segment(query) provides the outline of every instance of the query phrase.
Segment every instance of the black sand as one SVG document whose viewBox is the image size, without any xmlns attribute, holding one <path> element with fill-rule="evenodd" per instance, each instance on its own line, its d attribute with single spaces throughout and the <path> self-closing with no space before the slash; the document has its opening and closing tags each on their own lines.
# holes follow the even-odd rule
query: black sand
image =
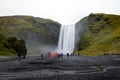
<svg viewBox="0 0 120 80">
<path fill-rule="evenodd" d="M 11 59 L 3 62 L 0 62 L 0 80 L 120 80 L 120 56 L 118 55 L 105 55 L 107 56 L 95 57 L 88 57 L 82 56 L 76 57 L 78 56 L 68 57 L 64 56 L 63 58 L 50 58 L 44 57 L 46 58 L 40 58 L 40 56 L 30 56 L 25 59 L 23 59 L 20 61 L 15 58 L 9 58 Z"/>
</svg>

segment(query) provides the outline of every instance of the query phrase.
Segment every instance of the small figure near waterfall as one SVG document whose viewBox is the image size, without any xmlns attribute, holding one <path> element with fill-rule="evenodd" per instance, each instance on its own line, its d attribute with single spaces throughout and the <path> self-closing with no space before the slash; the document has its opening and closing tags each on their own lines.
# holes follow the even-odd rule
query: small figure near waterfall
<svg viewBox="0 0 120 80">
<path fill-rule="evenodd" d="M 61 57 L 63 57 L 63 53 L 61 53 Z"/>
<path fill-rule="evenodd" d="M 51 53 L 49 52 L 48 52 L 48 56 L 49 58 Z"/>
<path fill-rule="evenodd" d="M 43 58 L 43 54 L 41 54 L 41 58 Z"/>
<path fill-rule="evenodd" d="M 50 57 L 54 58 L 58 58 L 59 54 L 56 52 L 51 52 L 50 55 Z"/>
<path fill-rule="evenodd" d="M 61 56 L 61 54 L 58 54 L 58 58 L 62 57 Z"/>
<path fill-rule="evenodd" d="M 71 53 L 71 56 L 73 56 L 73 53 Z"/>
<path fill-rule="evenodd" d="M 67 57 L 69 57 L 69 53 L 67 53 Z"/>
<path fill-rule="evenodd" d="M 21 55 L 22 54 L 18 53 L 18 59 L 21 60 Z"/>
<path fill-rule="evenodd" d="M 58 58 L 59 57 L 63 57 L 63 53 L 59 54 Z"/>
</svg>

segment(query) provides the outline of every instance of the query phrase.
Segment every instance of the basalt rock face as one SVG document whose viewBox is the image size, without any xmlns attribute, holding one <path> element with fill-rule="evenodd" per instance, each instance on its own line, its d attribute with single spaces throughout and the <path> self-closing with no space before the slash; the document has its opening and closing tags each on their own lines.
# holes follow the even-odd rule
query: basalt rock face
<svg viewBox="0 0 120 80">
<path fill-rule="evenodd" d="M 84 55 L 95 56 L 107 54 L 120 54 L 120 17 L 119 15 L 107 14 L 100 13 L 98 14 L 92 14 L 92 12 L 89 16 L 85 17 L 78 22 L 76 24 L 76 28 L 79 29 L 79 41 L 76 45 L 75 50 L 75 52 Z"/>
<path fill-rule="evenodd" d="M 0 33 L 4 35 L 4 36 L 11 37 L 18 37 L 16 38 L 25 40 L 27 46 L 28 52 L 33 54 L 36 53 L 40 53 L 45 50 L 47 51 L 47 49 L 53 49 L 52 48 L 52 46 L 56 47 L 58 42 L 59 33 L 61 24 L 60 24 L 57 22 L 53 21 L 49 19 L 37 18 L 38 17 L 26 16 L 3 16 L 5 17 L 0 17 Z M 46 45 L 50 45 L 51 47 L 49 48 L 44 48 L 44 50 L 40 47 L 43 47 L 43 45 L 46 47 Z"/>
</svg>

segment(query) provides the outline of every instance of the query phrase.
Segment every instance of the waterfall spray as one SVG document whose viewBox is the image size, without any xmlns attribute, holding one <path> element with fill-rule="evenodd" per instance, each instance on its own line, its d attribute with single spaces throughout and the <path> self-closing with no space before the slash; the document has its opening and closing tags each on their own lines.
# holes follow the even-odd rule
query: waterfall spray
<svg viewBox="0 0 120 80">
<path fill-rule="evenodd" d="M 75 44 L 75 25 L 62 25 L 60 31 L 59 38 L 58 47 L 58 51 L 57 52 L 59 53 L 63 53 L 65 56 L 68 52 L 69 54 L 73 53 L 74 48 Z"/>
</svg>

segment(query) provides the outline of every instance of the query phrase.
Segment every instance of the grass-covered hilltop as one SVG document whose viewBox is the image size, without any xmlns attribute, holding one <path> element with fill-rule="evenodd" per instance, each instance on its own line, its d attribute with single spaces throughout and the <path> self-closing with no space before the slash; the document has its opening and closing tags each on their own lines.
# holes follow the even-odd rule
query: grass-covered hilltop
<svg viewBox="0 0 120 80">
<path fill-rule="evenodd" d="M 79 54 L 91 56 L 97 56 L 107 54 L 120 54 L 120 15 L 106 14 L 101 13 L 97 14 L 92 14 L 92 12 L 89 16 L 85 17 L 78 22 L 77 21 L 76 28 L 77 28 L 81 29 L 80 30 L 80 34 L 79 32 L 80 38 L 80 39 L 78 43 L 77 42 L 75 50 L 76 54 L 79 52 Z"/>
<path fill-rule="evenodd" d="M 60 25 L 62 24 L 59 24 L 59 23 L 49 19 L 45 19 L 36 17 L 28 16 L 2 16 L 4 17 L 0 17 L 0 33 L 3 35 L 7 37 L 17 37 L 19 39 L 25 40 L 26 45 L 28 50 L 28 53 L 36 54 L 43 53 L 43 51 L 47 51 L 47 49 L 53 49 L 52 46 L 57 46 L 58 39 L 59 35 Z M 50 47 L 49 48 L 44 45 L 50 45 Z"/>
<path fill-rule="evenodd" d="M 8 56 L 22 54 L 22 55 L 26 55 L 27 54 L 27 50 L 25 45 L 25 41 L 23 40 L 19 40 L 15 37 L 6 37 L 1 34 L 0 35 L 0 55 L 8 55 L 6 56 L 10 55 Z"/>
</svg>

